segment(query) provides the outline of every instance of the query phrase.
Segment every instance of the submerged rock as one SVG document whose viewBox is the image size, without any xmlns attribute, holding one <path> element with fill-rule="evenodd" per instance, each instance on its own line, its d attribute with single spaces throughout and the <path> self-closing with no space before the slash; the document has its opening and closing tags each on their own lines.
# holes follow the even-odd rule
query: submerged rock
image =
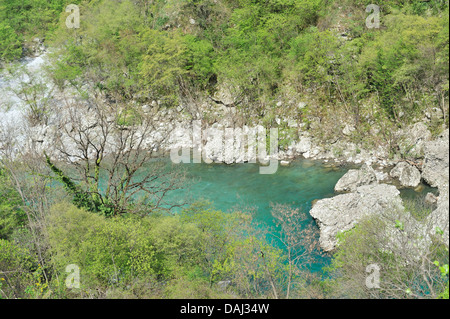
<svg viewBox="0 0 450 319">
<path fill-rule="evenodd" d="M 377 182 L 377 177 L 376 173 L 371 166 L 365 164 L 359 169 L 353 169 L 348 171 L 337 183 L 334 188 L 336 192 L 348 192 L 355 191 L 359 186 L 372 184 Z"/>
<path fill-rule="evenodd" d="M 438 197 L 435 196 L 435 195 L 431 193 L 427 193 L 427 195 L 425 197 L 424 201 L 426 204 L 433 205 L 437 203 L 438 201 Z"/>
<path fill-rule="evenodd" d="M 332 198 L 319 200 L 310 211 L 311 216 L 315 219 L 320 229 L 320 244 L 323 250 L 330 251 L 336 247 L 337 242 L 336 235 L 340 232 L 347 231 L 353 228 L 358 221 L 363 217 L 369 215 L 381 214 L 390 209 L 403 209 L 402 201 L 400 197 L 400 193 L 395 186 L 384 184 L 374 184 L 372 185 L 366 185 L 358 187 L 355 192 L 339 195 Z"/>
<path fill-rule="evenodd" d="M 425 186 L 423 184 L 419 184 L 418 186 L 414 188 L 414 190 L 415 192 L 420 193 L 425 189 Z"/>
<path fill-rule="evenodd" d="M 390 175 L 391 177 L 396 178 L 397 178 L 402 186 L 409 187 L 417 187 L 420 183 L 421 179 L 421 175 L 419 170 L 415 167 L 405 162 L 400 162 L 391 170 Z"/>
</svg>

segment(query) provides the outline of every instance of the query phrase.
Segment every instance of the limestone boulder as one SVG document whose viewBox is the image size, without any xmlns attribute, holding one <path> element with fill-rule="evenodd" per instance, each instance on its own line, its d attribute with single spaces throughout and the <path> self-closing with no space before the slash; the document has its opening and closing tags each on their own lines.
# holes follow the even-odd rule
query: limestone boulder
<svg viewBox="0 0 450 319">
<path fill-rule="evenodd" d="M 419 170 L 414 166 L 406 162 L 399 162 L 390 172 L 390 176 L 394 178 L 398 179 L 401 185 L 407 187 L 417 187 L 420 183 L 421 179 L 421 175 Z"/>
<path fill-rule="evenodd" d="M 352 169 L 347 172 L 337 183 L 334 188 L 336 192 L 348 192 L 355 191 L 359 186 L 368 185 L 375 183 L 377 183 L 377 175 L 371 166 L 365 164 L 359 169 Z"/>
<path fill-rule="evenodd" d="M 316 220 L 320 230 L 320 245 L 324 251 L 332 251 L 336 246 L 337 242 L 336 235 L 340 232 L 348 231 L 353 228 L 362 217 L 379 214 L 383 214 L 386 211 L 392 209 L 398 210 L 399 209 L 403 210 L 403 204 L 400 197 L 400 193 L 395 186 L 384 184 L 373 184 L 358 187 L 355 191 L 351 193 L 338 195 L 332 198 L 323 199 L 318 201 L 310 211 L 311 216 Z"/>
</svg>

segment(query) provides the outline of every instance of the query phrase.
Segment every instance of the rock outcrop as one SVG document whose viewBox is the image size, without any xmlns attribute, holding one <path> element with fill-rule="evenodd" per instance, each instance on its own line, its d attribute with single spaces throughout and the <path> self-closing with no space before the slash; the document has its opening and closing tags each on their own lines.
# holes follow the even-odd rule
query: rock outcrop
<svg viewBox="0 0 450 319">
<path fill-rule="evenodd" d="M 401 185 L 407 187 L 417 187 L 420 183 L 421 179 L 421 175 L 419 170 L 415 167 L 406 162 L 400 162 L 390 171 L 390 176 L 398 179 Z"/>
<path fill-rule="evenodd" d="M 422 172 L 422 177 L 430 186 L 434 187 L 438 187 L 448 185 L 449 181 L 449 130 L 447 129 L 441 134 L 439 138 L 433 141 L 427 142 L 424 146 L 424 151 L 425 155 L 423 167 Z"/>
<path fill-rule="evenodd" d="M 435 231 L 439 228 L 442 232 L 442 236 L 448 248 L 449 244 L 449 188 L 448 184 L 439 188 L 439 196 L 437 202 L 437 208 L 427 217 L 428 221 L 428 225 L 432 225 L 430 230 L 433 234 L 437 232 Z"/>
<path fill-rule="evenodd" d="M 376 173 L 371 166 L 365 164 L 359 169 L 351 169 L 339 180 L 335 186 L 335 192 L 348 192 L 355 191 L 359 187 L 365 185 L 369 185 L 377 182 L 377 177 Z"/>
<path fill-rule="evenodd" d="M 391 209 L 403 209 L 402 201 L 400 197 L 400 193 L 395 186 L 384 184 L 373 184 L 358 187 L 353 193 L 343 194 L 331 198 L 319 200 L 310 211 L 311 216 L 316 220 L 320 229 L 320 244 L 323 250 L 330 251 L 334 249 L 337 243 L 336 235 L 340 232 L 343 232 L 352 229 L 358 221 L 364 216 L 380 214 Z"/>
<path fill-rule="evenodd" d="M 432 138 L 432 136 L 426 125 L 422 122 L 417 122 L 400 133 L 401 142 L 399 143 L 400 151 L 404 154 L 408 154 L 412 156 L 418 157 L 422 156 L 424 152 L 424 148 L 425 144 L 429 142 Z"/>
<path fill-rule="evenodd" d="M 429 205 L 433 205 L 437 204 L 438 200 L 438 196 L 437 198 L 433 193 L 427 193 L 427 194 L 424 199 L 425 203 Z"/>
<path fill-rule="evenodd" d="M 424 147 L 425 158 L 422 173 L 423 179 L 430 185 L 438 188 L 439 192 L 437 203 L 437 208 L 428 217 L 429 222 L 433 227 L 433 231 L 438 227 L 442 232 L 447 246 L 449 246 L 449 130 L 447 129 L 440 135 L 438 139 L 426 143 Z"/>
<path fill-rule="evenodd" d="M 294 151 L 298 154 L 300 154 L 309 153 L 312 147 L 312 142 L 310 137 L 308 136 L 301 136 L 299 141 L 293 147 Z"/>
</svg>

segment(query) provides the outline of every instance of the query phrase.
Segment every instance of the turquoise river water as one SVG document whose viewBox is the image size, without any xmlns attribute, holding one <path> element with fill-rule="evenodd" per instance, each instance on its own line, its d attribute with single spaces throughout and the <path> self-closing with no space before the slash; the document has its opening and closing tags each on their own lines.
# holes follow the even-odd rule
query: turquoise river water
<svg viewBox="0 0 450 319">
<path fill-rule="evenodd" d="M 313 200 L 335 196 L 334 187 L 337 181 L 347 172 L 350 167 L 331 167 L 320 162 L 303 159 L 293 160 L 287 168 L 279 165 L 276 173 L 269 175 L 259 174 L 259 165 L 246 163 L 229 165 L 223 164 L 182 164 L 187 171 L 187 177 L 194 182 L 188 187 L 191 198 L 198 200 L 204 199 L 210 201 L 215 208 L 227 212 L 237 208 L 253 212 L 255 221 L 260 223 L 264 227 L 275 227 L 271 211 L 271 203 L 278 203 L 286 204 L 300 208 L 305 215 L 305 223 L 310 223 L 314 220 L 309 214 Z M 422 191 L 418 193 L 411 189 L 401 190 L 402 198 L 422 197 L 433 188 L 424 186 Z M 331 260 L 327 257 L 321 257 L 319 263 L 312 266 L 311 271 L 319 270 Z M 188 191 L 181 189 L 173 192 L 169 195 L 172 199 L 183 198 Z"/>
<path fill-rule="evenodd" d="M 306 160 L 298 160 L 293 162 L 287 167 L 279 166 L 276 174 L 259 175 L 259 165 L 246 163 L 230 165 L 222 164 L 182 164 L 187 171 L 187 177 L 194 181 L 188 188 L 191 196 L 196 199 L 204 199 L 212 202 L 215 208 L 224 211 L 229 211 L 236 208 L 252 208 L 255 214 L 254 219 L 272 226 L 273 220 L 271 213 L 271 203 L 282 203 L 298 207 L 311 219 L 308 213 L 313 200 L 333 196 L 335 183 L 346 173 L 347 169 L 341 168 L 329 168 L 320 163 Z M 179 190 L 172 192 L 171 197 L 183 197 L 188 190 Z"/>
<path fill-rule="evenodd" d="M 226 212 L 235 209 L 241 209 L 245 211 L 251 211 L 254 215 L 253 219 L 260 224 L 260 227 L 276 227 L 271 212 L 271 203 L 277 203 L 288 204 L 294 207 L 299 207 L 305 216 L 305 224 L 313 221 L 309 213 L 313 200 L 334 196 L 334 184 L 346 173 L 347 169 L 326 167 L 320 163 L 307 160 L 295 160 L 287 167 L 279 166 L 276 173 L 268 175 L 259 174 L 259 165 L 246 163 L 230 165 L 222 164 L 179 164 L 184 166 L 187 171 L 188 179 L 195 180 L 189 187 L 190 196 L 196 199 L 202 199 L 210 201 L 215 208 Z M 310 271 L 318 271 L 329 262 L 329 257 L 317 256 L 318 263 L 311 265 Z M 184 197 L 186 190 L 179 190 L 171 193 L 171 197 Z"/>
</svg>

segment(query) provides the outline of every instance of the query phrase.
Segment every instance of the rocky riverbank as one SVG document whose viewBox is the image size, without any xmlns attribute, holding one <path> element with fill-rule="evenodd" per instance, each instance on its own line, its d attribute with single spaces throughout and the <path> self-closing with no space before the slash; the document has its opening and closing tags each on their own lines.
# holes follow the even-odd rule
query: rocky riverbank
<svg viewBox="0 0 450 319">
<path fill-rule="evenodd" d="M 308 123 L 294 115 L 305 109 L 306 103 L 294 98 L 289 103 L 277 102 L 277 108 L 286 110 L 285 116 L 276 116 L 268 123 L 264 118 L 257 120 L 255 114 L 244 115 L 233 104 L 234 100 L 228 91 L 223 88 L 209 99 L 203 99 L 197 103 L 191 101 L 169 109 L 161 107 L 159 101 L 153 101 L 150 105 L 136 106 L 143 114 L 149 114 L 154 122 L 155 133 L 146 140 L 146 145 L 155 146 L 160 135 L 167 135 L 159 149 L 166 151 L 183 148 L 200 149 L 204 152 L 204 158 L 211 162 L 231 163 L 258 161 L 264 162 L 271 158 L 279 160 L 286 165 L 294 158 L 301 157 L 313 160 L 320 160 L 331 165 L 353 164 L 358 166 L 363 164 L 374 167 L 377 181 L 390 178 L 399 179 L 403 186 L 414 187 L 418 179 L 417 171 L 412 180 L 405 181 L 404 170 L 415 170 L 403 163 L 390 176 L 385 174 L 385 168 L 395 166 L 402 158 L 398 155 L 391 156 L 389 146 L 379 142 L 376 146 L 367 147 L 351 138 L 356 129 L 349 124 L 342 123 L 342 131 L 335 132 L 333 140 L 325 141 L 314 129 L 321 126 L 320 119 L 313 117 L 307 119 Z M 72 99 L 71 92 L 60 92 L 53 87 L 43 71 L 47 58 L 47 53 L 40 52 L 37 57 L 25 59 L 22 63 L 28 74 L 20 79 L 0 76 L 0 124 L 4 131 L 15 130 L 17 147 L 21 149 L 34 148 L 51 151 L 55 140 L 61 131 L 61 118 L 67 116 L 67 98 Z M 399 152 L 414 161 L 424 159 L 424 145 L 432 140 L 432 135 L 425 123 L 427 118 L 406 128 L 391 132 L 398 142 Z M 46 93 L 35 97 L 46 103 L 45 123 L 27 123 L 28 111 L 27 102 L 16 94 L 19 88 L 30 84 L 30 75 L 35 83 L 45 83 Z M 280 146 L 273 155 L 267 150 L 263 159 L 256 151 L 252 153 L 246 144 L 249 136 L 257 136 L 256 143 L 269 146 L 268 134 L 271 128 L 277 129 Z M 88 104 L 79 103 L 77 107 L 85 124 L 94 125 L 97 121 Z M 424 179 L 426 181 L 433 168 L 425 168 Z M 284 134 L 285 130 L 290 132 L 289 137 Z"/>
<path fill-rule="evenodd" d="M 320 229 L 320 245 L 326 251 L 332 251 L 336 246 L 338 242 L 336 237 L 338 233 L 347 231 L 353 228 L 362 217 L 377 215 L 382 215 L 390 210 L 403 211 L 406 216 L 410 213 L 404 209 L 399 192 L 396 187 L 382 183 L 376 178 L 376 174 L 371 167 L 366 165 L 359 170 L 351 170 L 338 181 L 335 188 L 336 192 L 349 192 L 328 199 L 318 200 L 309 213 L 315 218 Z M 449 134 L 448 128 L 435 140 L 423 144 L 425 154 L 423 164 L 417 167 L 405 162 L 398 163 L 390 172 L 391 176 L 399 179 L 400 185 L 414 187 L 423 181 L 430 185 L 438 188 L 439 194 L 436 200 L 437 207 L 427 218 L 426 222 L 431 233 L 439 229 L 443 231 L 447 246 L 449 241 Z"/>
</svg>

